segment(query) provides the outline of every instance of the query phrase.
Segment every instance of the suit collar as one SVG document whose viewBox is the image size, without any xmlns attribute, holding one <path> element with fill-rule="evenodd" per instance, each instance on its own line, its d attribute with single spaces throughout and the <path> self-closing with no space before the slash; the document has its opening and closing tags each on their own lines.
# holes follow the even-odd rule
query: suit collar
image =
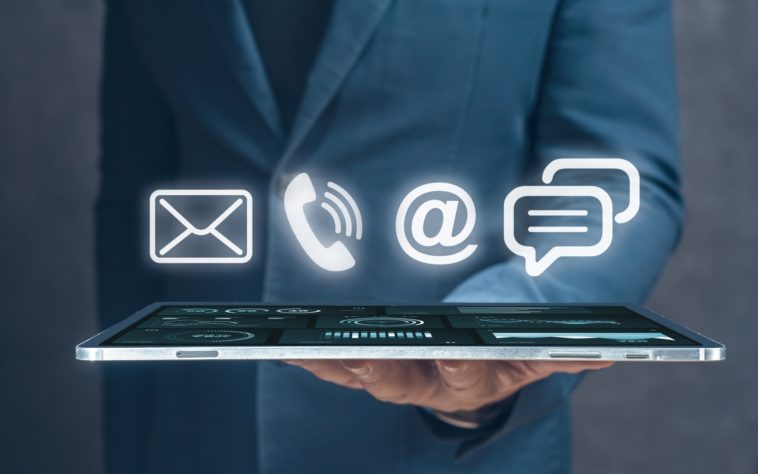
<svg viewBox="0 0 758 474">
<path fill-rule="evenodd" d="M 282 121 L 260 52 L 258 48 L 241 0 L 204 0 L 205 9 L 215 35 L 219 41 L 226 57 L 239 81 L 265 121 L 278 138 L 287 142 L 283 162 L 297 149 L 340 88 L 349 72 L 364 49 L 393 0 L 336 0 L 331 18 L 305 88 L 289 137 L 285 137 Z"/>
<path fill-rule="evenodd" d="M 202 0 L 214 34 L 217 39 L 226 58 L 242 87 L 256 107 L 265 122 L 274 134 L 282 140 L 284 139 L 284 130 L 274 94 L 268 79 L 264 64 L 242 4 L 240 0 Z"/>
<path fill-rule="evenodd" d="M 307 82 L 303 96 L 291 130 L 284 155 L 284 161 L 296 150 L 341 87 L 346 77 L 365 48 L 377 27 L 393 0 L 374 0 L 368 1 L 336 0 L 331 19 Z"/>
</svg>

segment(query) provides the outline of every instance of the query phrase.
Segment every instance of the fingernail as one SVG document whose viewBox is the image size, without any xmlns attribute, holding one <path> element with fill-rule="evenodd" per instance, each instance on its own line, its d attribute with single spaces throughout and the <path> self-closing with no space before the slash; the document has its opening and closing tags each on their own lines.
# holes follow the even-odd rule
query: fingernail
<svg viewBox="0 0 758 474">
<path fill-rule="evenodd" d="M 448 373 L 454 374 L 462 371 L 466 368 L 467 364 L 464 362 L 438 362 L 438 367 L 442 370 Z"/>
<path fill-rule="evenodd" d="M 355 361 L 342 361 L 342 365 L 348 370 L 352 373 L 357 376 L 362 377 L 366 376 L 370 374 L 372 369 L 371 365 L 363 362 Z"/>
</svg>

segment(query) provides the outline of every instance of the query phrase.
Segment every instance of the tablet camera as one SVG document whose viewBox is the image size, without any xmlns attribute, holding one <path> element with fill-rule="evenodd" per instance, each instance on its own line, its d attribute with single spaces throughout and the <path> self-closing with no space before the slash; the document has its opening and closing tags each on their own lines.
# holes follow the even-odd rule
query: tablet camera
<svg viewBox="0 0 758 474">
<path fill-rule="evenodd" d="M 424 321 L 419 319 L 399 317 L 359 317 L 342 320 L 338 323 L 342 326 L 375 327 L 378 328 L 399 328 L 419 326 L 423 325 Z"/>
</svg>

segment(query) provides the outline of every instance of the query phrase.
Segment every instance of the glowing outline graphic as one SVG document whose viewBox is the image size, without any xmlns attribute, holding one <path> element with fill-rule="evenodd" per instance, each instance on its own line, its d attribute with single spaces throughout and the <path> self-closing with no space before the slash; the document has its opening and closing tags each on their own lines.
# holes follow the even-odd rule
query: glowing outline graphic
<svg viewBox="0 0 758 474">
<path fill-rule="evenodd" d="M 419 197 L 432 192 L 446 192 L 454 195 L 459 201 L 463 203 L 467 213 L 465 225 L 456 236 L 450 236 L 454 242 L 460 243 L 469 237 L 475 225 L 476 219 L 476 211 L 473 201 L 467 192 L 457 185 L 441 182 L 434 182 L 419 186 L 407 194 L 401 202 L 396 215 L 395 226 L 396 236 L 401 247 L 410 257 L 420 262 L 433 265 L 444 265 L 457 263 L 469 257 L 478 248 L 478 244 L 470 244 L 459 251 L 449 255 L 429 255 L 419 251 L 411 245 L 405 232 L 405 222 L 409 208 Z M 418 227 L 424 223 L 416 220 L 415 215 L 412 224 L 412 235 L 423 234 L 423 229 Z M 427 200 L 419 209 L 429 202 Z M 455 207 L 457 211 L 457 201 Z"/>
<path fill-rule="evenodd" d="M 252 196 L 248 191 L 239 189 L 222 189 L 204 190 L 180 189 L 174 190 L 160 189 L 153 192 L 149 199 L 149 253 L 153 262 L 161 264 L 206 264 L 229 263 L 239 264 L 246 263 L 251 260 L 253 252 L 252 217 Z M 168 202 L 161 196 L 236 196 L 240 197 L 221 214 L 209 225 L 201 229 L 193 225 Z M 212 235 L 235 253 L 237 257 L 167 257 L 163 256 L 192 234 L 200 236 Z M 185 230 L 157 252 L 156 245 L 156 203 L 160 203 L 175 219 L 185 226 Z M 246 234 L 244 251 L 216 229 L 222 223 L 243 204 L 245 205 L 245 228 Z"/>
<path fill-rule="evenodd" d="M 591 257 L 601 255 L 609 248 L 613 238 L 612 202 L 608 193 L 600 187 L 594 186 L 522 186 L 516 188 L 507 195 L 504 202 L 504 241 L 509 250 L 525 259 L 526 272 L 531 276 L 539 276 L 560 257 Z M 602 220 L 601 227 L 601 238 L 597 243 L 589 246 L 554 246 L 540 259 L 536 259 L 536 247 L 519 244 L 515 235 L 515 214 L 514 210 L 516 202 L 523 197 L 552 197 L 568 196 L 585 197 L 583 196 L 593 197 L 599 201 L 601 205 Z"/>
</svg>

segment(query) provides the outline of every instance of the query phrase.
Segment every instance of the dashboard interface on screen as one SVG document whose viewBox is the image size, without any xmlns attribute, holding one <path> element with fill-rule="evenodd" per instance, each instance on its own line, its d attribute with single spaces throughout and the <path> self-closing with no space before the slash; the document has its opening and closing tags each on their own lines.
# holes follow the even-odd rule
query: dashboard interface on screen
<svg viewBox="0 0 758 474">
<path fill-rule="evenodd" d="M 697 343 L 651 320 L 624 307 L 608 306 L 530 306 L 526 305 L 474 306 L 442 306 L 163 306 L 106 341 L 102 346 L 121 347 L 148 346 L 355 346 L 377 345 L 392 346 L 414 345 L 419 346 L 480 345 L 489 346 L 690 346 Z"/>
</svg>

